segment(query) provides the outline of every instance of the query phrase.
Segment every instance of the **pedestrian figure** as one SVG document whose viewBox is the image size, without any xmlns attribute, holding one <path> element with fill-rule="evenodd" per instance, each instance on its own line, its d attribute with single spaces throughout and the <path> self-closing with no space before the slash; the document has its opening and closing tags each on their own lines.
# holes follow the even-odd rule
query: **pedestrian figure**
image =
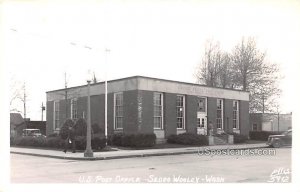
<svg viewBox="0 0 300 192">
<path fill-rule="evenodd" d="M 69 127 L 68 132 L 68 136 L 66 140 L 65 141 L 65 147 L 64 152 L 66 153 L 69 147 L 69 145 L 72 145 L 72 153 L 75 153 L 76 152 L 75 141 L 75 132 L 73 128 L 74 127 Z"/>
<path fill-rule="evenodd" d="M 210 120 L 209 122 L 208 127 L 208 135 L 210 136 L 214 135 L 212 134 L 213 132 L 213 127 L 214 129 L 213 124 Z"/>
</svg>

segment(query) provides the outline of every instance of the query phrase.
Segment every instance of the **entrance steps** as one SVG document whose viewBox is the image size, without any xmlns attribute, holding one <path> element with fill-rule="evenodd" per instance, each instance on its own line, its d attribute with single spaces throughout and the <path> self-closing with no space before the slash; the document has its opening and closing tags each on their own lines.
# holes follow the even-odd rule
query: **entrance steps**
<svg viewBox="0 0 300 192">
<path fill-rule="evenodd" d="M 217 136 L 208 136 L 209 144 L 210 145 L 220 145 L 233 144 L 233 135 L 219 135 Z"/>
<path fill-rule="evenodd" d="M 215 146 L 216 145 L 222 145 L 227 144 L 227 137 L 226 139 L 224 138 L 214 136 L 213 138 Z"/>
</svg>

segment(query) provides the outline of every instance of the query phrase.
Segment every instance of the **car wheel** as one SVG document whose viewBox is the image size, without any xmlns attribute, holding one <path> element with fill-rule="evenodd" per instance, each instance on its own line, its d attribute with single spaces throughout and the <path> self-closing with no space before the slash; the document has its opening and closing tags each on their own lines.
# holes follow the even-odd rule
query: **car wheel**
<svg viewBox="0 0 300 192">
<path fill-rule="evenodd" d="M 273 146 L 275 148 L 280 148 L 282 145 L 280 141 L 279 140 L 275 140 L 277 141 L 274 141 Z"/>
</svg>

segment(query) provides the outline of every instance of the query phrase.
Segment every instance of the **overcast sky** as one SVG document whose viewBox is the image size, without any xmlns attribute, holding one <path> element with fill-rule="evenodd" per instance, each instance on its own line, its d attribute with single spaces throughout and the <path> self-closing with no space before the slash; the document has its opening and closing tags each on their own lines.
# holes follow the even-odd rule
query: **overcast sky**
<svg viewBox="0 0 300 192">
<path fill-rule="evenodd" d="M 106 68 L 108 79 L 114 79 L 136 75 L 140 75 L 180 81 L 195 82 L 194 74 L 196 66 L 200 63 L 204 50 L 205 43 L 209 38 L 220 42 L 223 49 L 229 51 L 244 37 L 250 36 L 255 37 L 259 47 L 262 51 L 267 50 L 267 60 L 278 64 L 284 77 L 280 85 L 283 91 L 281 99 L 281 109 L 284 113 L 293 111 L 295 71 L 299 71 L 300 57 L 300 6 L 299 1 L 216 1 L 103 1 L 36 1 L 7 1 L 3 3 L 1 18 L 2 36 L 4 40 L 4 51 L 2 62 L 9 73 L 11 82 L 26 82 L 26 88 L 28 97 L 27 108 L 27 116 L 33 120 L 41 120 L 41 103 L 46 101 L 46 91 L 64 88 L 64 72 L 67 72 L 68 86 L 75 86 L 85 84 L 88 76 L 88 70 L 94 71 L 98 80 L 103 80 Z M 105 65 L 105 47 L 111 50 L 108 56 L 107 65 Z M 86 45 L 93 49 L 85 49 Z M 20 102 L 14 104 L 20 106 Z"/>
</svg>

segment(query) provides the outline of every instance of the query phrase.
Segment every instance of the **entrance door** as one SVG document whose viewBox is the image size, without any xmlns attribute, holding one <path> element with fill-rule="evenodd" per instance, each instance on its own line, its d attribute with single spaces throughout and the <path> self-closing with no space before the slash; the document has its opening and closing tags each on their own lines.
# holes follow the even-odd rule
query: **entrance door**
<svg viewBox="0 0 300 192">
<path fill-rule="evenodd" d="M 207 135 L 207 118 L 205 113 L 197 112 L 197 134 L 202 135 Z"/>
</svg>

